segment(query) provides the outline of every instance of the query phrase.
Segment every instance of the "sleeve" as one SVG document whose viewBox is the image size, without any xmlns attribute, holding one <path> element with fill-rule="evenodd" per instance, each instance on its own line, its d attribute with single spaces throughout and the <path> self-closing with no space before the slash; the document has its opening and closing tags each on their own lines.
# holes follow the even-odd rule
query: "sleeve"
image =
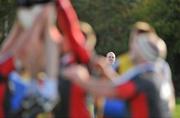
<svg viewBox="0 0 180 118">
<path fill-rule="evenodd" d="M 14 69 L 14 58 L 13 57 L 9 57 L 9 58 L 5 60 L 2 62 L 0 62 L 0 73 L 1 77 L 8 77 L 9 73 Z"/>
<path fill-rule="evenodd" d="M 131 81 L 127 82 L 127 83 L 115 86 L 115 89 L 116 97 L 119 98 L 126 100 L 129 99 L 134 96 L 137 92 L 137 88 L 135 84 L 135 82 Z"/>
<path fill-rule="evenodd" d="M 57 13 L 58 25 L 62 31 L 65 37 L 67 37 L 67 41 L 68 39 L 70 42 L 71 47 L 74 52 L 75 56 L 81 61 L 79 62 L 85 63 L 85 64 L 89 62 L 90 58 L 90 54 L 84 47 L 85 42 L 85 38 L 83 34 L 80 29 L 80 26 L 78 18 L 76 13 L 72 5 L 71 4 L 70 0 L 57 0 L 56 4 L 57 6 Z"/>
</svg>

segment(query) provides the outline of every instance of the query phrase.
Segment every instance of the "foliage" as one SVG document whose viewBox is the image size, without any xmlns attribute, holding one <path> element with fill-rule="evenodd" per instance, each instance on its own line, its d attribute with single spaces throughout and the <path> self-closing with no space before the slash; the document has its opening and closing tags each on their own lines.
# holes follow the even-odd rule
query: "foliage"
<svg viewBox="0 0 180 118">
<path fill-rule="evenodd" d="M 96 32 L 97 38 L 98 40 L 96 48 L 96 51 L 101 54 L 105 54 L 109 51 L 113 51 L 117 54 L 126 50 L 127 50 L 128 32 L 129 29 L 126 23 L 126 18 L 128 15 L 131 8 L 135 1 L 131 0 L 125 0 L 127 1 L 121 0 L 98 0 L 94 1 L 90 0 L 77 0 L 79 1 L 74 1 L 74 5 L 76 9 L 81 20 L 83 20 L 90 23 L 94 28 Z"/>
<path fill-rule="evenodd" d="M 15 0 L 0 0 L 0 44 L 6 36 L 7 36 L 10 29 L 13 23 L 15 15 L 15 10 L 16 12 L 15 7 Z"/>
</svg>

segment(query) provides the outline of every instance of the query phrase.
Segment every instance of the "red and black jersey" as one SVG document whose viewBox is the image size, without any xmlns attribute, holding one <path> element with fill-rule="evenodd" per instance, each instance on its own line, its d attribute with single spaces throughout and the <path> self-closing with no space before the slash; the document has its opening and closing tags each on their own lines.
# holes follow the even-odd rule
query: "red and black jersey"
<svg viewBox="0 0 180 118">
<path fill-rule="evenodd" d="M 66 40 L 69 40 L 70 44 L 70 45 L 77 60 L 78 60 L 82 63 L 88 64 L 87 63 L 89 62 L 90 58 L 90 53 L 84 48 L 85 42 L 85 37 L 82 31 L 81 32 L 79 21 L 76 13 L 70 1 L 71 0 L 57 0 L 56 4 L 57 8 L 57 19 L 58 25 L 61 30 L 63 34 L 66 38 Z"/>
<path fill-rule="evenodd" d="M 60 75 L 59 79 L 57 80 L 59 81 L 58 85 L 58 89 L 60 97 L 60 101 L 58 105 L 56 107 L 54 111 L 55 115 L 55 118 L 90 118 L 90 115 L 87 109 L 86 104 L 86 94 L 85 90 L 80 87 L 77 85 L 66 79 L 62 76 Z M 61 69 L 65 68 L 69 66 L 74 63 L 75 63 L 74 57 L 71 55 L 70 55 L 63 56 L 65 57 L 61 59 L 61 64 L 60 62 L 61 68 Z"/>
<path fill-rule="evenodd" d="M 116 89 L 117 97 L 118 97 L 125 100 L 127 102 L 128 106 L 129 113 L 131 118 L 171 118 L 170 110 L 169 110 L 167 102 L 165 101 L 161 95 L 163 85 L 162 78 L 159 78 L 154 75 L 153 72 L 147 72 L 149 73 L 139 75 L 135 77 L 129 81 L 125 83 L 118 86 L 117 84 Z"/>
<path fill-rule="evenodd" d="M 5 116 L 5 100 L 6 102 L 5 98 L 5 95 L 7 91 L 7 81 L 9 73 L 14 69 L 14 61 L 13 57 L 10 57 L 0 62 L 0 118 L 4 118 Z"/>
<path fill-rule="evenodd" d="M 57 19 L 58 25 L 67 41 L 68 39 L 71 47 L 75 58 L 75 62 L 78 62 L 76 61 L 86 64 L 89 62 L 90 58 L 90 53 L 84 48 L 85 42 L 85 38 L 80 28 L 80 26 L 78 18 L 76 13 L 72 5 L 71 4 L 70 0 L 57 0 L 56 4 L 57 6 Z M 62 78 L 60 78 L 59 81 L 59 86 L 60 96 L 61 98 L 59 108 L 56 109 L 55 113 L 57 118 L 89 118 L 90 116 L 88 111 L 86 107 L 86 92 L 81 88 L 79 86 L 72 83 Z"/>
<path fill-rule="evenodd" d="M 71 82 L 62 78 L 60 78 L 59 83 L 59 93 L 61 98 L 60 101 L 58 108 L 57 106 L 56 112 L 55 114 L 56 118 L 90 118 L 90 115 L 86 106 L 86 92 L 81 88 L 78 85 L 74 84 Z"/>
</svg>

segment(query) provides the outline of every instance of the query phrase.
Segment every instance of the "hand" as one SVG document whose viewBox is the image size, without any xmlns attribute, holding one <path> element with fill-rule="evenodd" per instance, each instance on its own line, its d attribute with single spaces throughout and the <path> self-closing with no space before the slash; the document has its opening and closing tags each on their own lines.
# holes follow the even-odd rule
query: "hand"
<svg viewBox="0 0 180 118">
<path fill-rule="evenodd" d="M 88 71 L 84 66 L 80 65 L 73 65 L 67 68 L 63 71 L 63 75 L 68 79 L 79 83 L 87 80 L 90 78 L 89 72 Z"/>
<path fill-rule="evenodd" d="M 107 62 L 107 61 L 105 57 L 99 57 L 101 56 L 94 58 L 93 62 L 91 63 L 93 64 L 96 71 L 100 72 L 100 77 L 102 78 L 111 79 L 115 77 L 116 75 L 116 73 L 112 68 Z"/>
</svg>

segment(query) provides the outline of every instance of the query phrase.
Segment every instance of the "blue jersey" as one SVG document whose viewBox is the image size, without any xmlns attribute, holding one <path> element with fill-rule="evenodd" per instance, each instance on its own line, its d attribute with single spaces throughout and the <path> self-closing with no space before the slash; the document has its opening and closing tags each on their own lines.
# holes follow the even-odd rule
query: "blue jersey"
<svg viewBox="0 0 180 118">
<path fill-rule="evenodd" d="M 29 91 L 30 87 L 30 83 L 28 81 L 24 81 L 18 73 L 14 71 L 15 72 L 12 72 L 9 76 L 9 83 L 11 95 L 10 102 L 10 106 L 12 111 L 16 111 L 20 109 L 21 108 L 21 104 L 23 100 L 26 96 L 28 91 Z"/>
</svg>

